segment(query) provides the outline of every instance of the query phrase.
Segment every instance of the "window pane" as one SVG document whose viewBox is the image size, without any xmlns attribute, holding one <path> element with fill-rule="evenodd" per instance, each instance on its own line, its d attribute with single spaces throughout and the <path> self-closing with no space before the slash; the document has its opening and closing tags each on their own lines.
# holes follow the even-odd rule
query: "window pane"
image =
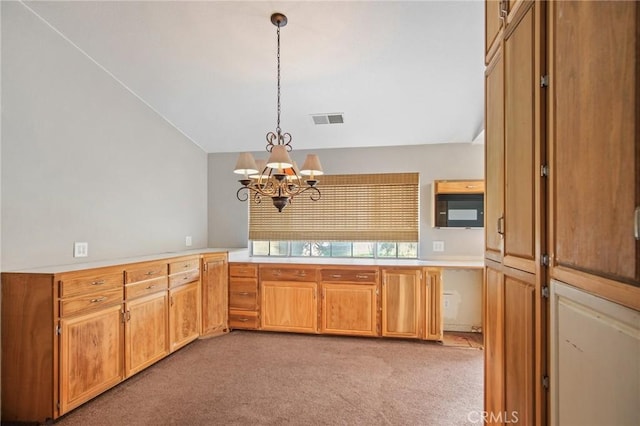
<svg viewBox="0 0 640 426">
<path fill-rule="evenodd" d="M 374 251 L 375 243 L 371 242 L 353 242 L 353 257 L 374 257 Z"/>
<path fill-rule="evenodd" d="M 270 241 L 270 256 L 288 256 L 288 252 L 289 242 L 287 241 Z"/>
<path fill-rule="evenodd" d="M 351 257 L 351 250 L 352 244 L 349 242 L 331 242 L 331 257 Z"/>
<path fill-rule="evenodd" d="M 396 258 L 396 243 L 388 242 L 381 242 L 377 244 L 377 257 L 386 258 Z"/>
<path fill-rule="evenodd" d="M 292 241 L 291 244 L 291 256 L 310 256 L 310 243 L 306 241 Z"/>
<path fill-rule="evenodd" d="M 311 256 L 323 257 L 327 257 L 331 255 L 331 246 L 329 242 L 315 242 L 311 243 Z"/>
<path fill-rule="evenodd" d="M 252 254 L 255 256 L 268 256 L 269 254 L 269 241 L 252 241 Z"/>
<path fill-rule="evenodd" d="M 398 258 L 418 258 L 418 243 L 414 242 L 413 243 L 409 243 L 403 242 L 405 243 L 398 243 Z"/>
</svg>

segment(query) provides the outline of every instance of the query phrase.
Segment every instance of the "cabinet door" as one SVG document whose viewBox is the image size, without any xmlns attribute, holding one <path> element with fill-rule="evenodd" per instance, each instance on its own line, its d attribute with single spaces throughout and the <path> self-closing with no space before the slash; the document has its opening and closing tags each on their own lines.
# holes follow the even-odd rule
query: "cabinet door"
<svg viewBox="0 0 640 426">
<path fill-rule="evenodd" d="M 419 337 L 420 294 L 421 270 L 382 270 L 382 335 L 392 337 Z"/>
<path fill-rule="evenodd" d="M 348 284 L 334 284 L 322 283 L 322 290 L 321 333 L 372 336 L 377 335 L 376 306 L 377 306 L 376 285 Z"/>
<path fill-rule="evenodd" d="M 538 418 L 536 422 L 536 407 L 543 402 L 536 398 L 536 385 L 541 379 L 534 381 L 536 357 L 542 355 L 535 349 L 535 313 L 534 286 L 530 283 L 505 274 L 504 281 L 504 409 L 507 413 L 517 413 L 519 423 L 528 425 L 539 424 L 546 424 L 545 419 Z"/>
<path fill-rule="evenodd" d="M 228 283 L 227 262 L 224 260 L 205 258 L 203 270 L 202 293 L 202 335 L 208 335 L 225 331 L 228 329 Z"/>
<path fill-rule="evenodd" d="M 169 295 L 170 302 L 169 315 L 170 345 L 170 349 L 172 352 L 194 340 L 199 336 L 200 309 L 199 286 L 199 282 L 194 282 L 177 288 L 170 290 Z"/>
<path fill-rule="evenodd" d="M 425 278 L 424 307 L 424 338 L 428 340 L 432 340 L 443 341 L 443 332 L 442 289 L 442 270 L 438 268 L 425 268 L 426 280 Z"/>
<path fill-rule="evenodd" d="M 60 416 L 78 406 L 118 383 L 123 379 L 123 370 L 124 338 L 121 305 L 117 305 L 88 314 L 60 320 L 61 333 L 60 338 Z"/>
<path fill-rule="evenodd" d="M 536 273 L 539 248 L 535 243 L 541 239 L 540 228 L 544 206 L 540 170 L 544 135 L 540 130 L 542 109 L 540 79 L 542 75 L 541 64 L 542 47 L 540 42 L 542 21 L 541 10 L 542 5 L 531 3 L 526 13 L 513 23 L 504 40 L 504 103 L 504 144 L 505 178 L 504 201 L 504 264 L 531 273 Z"/>
<path fill-rule="evenodd" d="M 501 18 L 501 12 L 502 0 L 485 0 L 485 56 L 488 62 L 490 59 L 490 53 L 496 49 L 496 46 L 499 42 L 498 35 L 503 26 L 503 21 Z"/>
<path fill-rule="evenodd" d="M 504 68 L 502 52 L 498 52 L 486 70 L 485 81 L 485 164 L 485 183 L 486 187 L 485 200 L 485 257 L 501 262 L 503 245 L 504 179 Z"/>
<path fill-rule="evenodd" d="M 488 266 L 485 270 L 484 315 L 484 323 L 483 327 L 485 356 L 484 361 L 484 383 L 485 388 L 484 397 L 484 410 L 489 413 L 500 413 L 504 411 L 504 279 L 501 272 Z M 498 424 L 497 419 L 490 419 L 490 424 Z"/>
<path fill-rule="evenodd" d="M 163 291 L 146 297 L 127 302 L 125 306 L 125 373 L 127 377 L 131 376 L 164 357 L 169 351 L 168 322 L 168 291 Z"/>
<path fill-rule="evenodd" d="M 553 62 L 551 70 L 551 103 L 553 110 L 551 130 L 553 191 L 551 212 L 553 277 L 580 287 L 585 280 L 591 280 L 588 290 L 594 290 L 608 298 L 629 306 L 629 289 L 610 294 L 616 284 L 605 279 L 640 286 L 640 242 L 634 236 L 634 213 L 640 204 L 640 117 L 640 84 L 638 27 L 640 23 L 639 3 L 632 1 L 552 2 L 551 25 L 554 30 L 551 40 Z M 590 275 L 582 278 L 581 271 Z"/>
<path fill-rule="evenodd" d="M 263 330 L 274 330 L 313 333 L 317 333 L 317 284 L 309 282 L 269 281 L 262 281 L 261 286 L 261 309 L 262 313 L 261 324 Z"/>
</svg>

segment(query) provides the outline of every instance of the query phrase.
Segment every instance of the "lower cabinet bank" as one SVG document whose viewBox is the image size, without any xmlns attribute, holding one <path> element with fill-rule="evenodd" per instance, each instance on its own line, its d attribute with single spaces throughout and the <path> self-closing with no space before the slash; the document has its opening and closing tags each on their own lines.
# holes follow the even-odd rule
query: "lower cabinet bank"
<svg viewBox="0 0 640 426">
<path fill-rule="evenodd" d="M 61 416 L 201 336 L 227 332 L 227 252 L 216 252 L 175 257 L 101 267 L 81 267 L 77 265 L 50 272 L 2 273 L 2 422 L 44 422 Z M 223 304 L 212 304 L 210 299 L 217 300 L 223 298 Z M 207 315 L 202 315 L 203 305 Z"/>
<path fill-rule="evenodd" d="M 412 338 L 430 340 L 442 340 L 443 333 L 441 308 L 442 292 L 441 268 L 427 267 L 381 267 L 287 264 L 267 264 L 231 262 L 229 266 L 229 319 L 231 328 L 240 329 L 362 336 Z"/>
</svg>

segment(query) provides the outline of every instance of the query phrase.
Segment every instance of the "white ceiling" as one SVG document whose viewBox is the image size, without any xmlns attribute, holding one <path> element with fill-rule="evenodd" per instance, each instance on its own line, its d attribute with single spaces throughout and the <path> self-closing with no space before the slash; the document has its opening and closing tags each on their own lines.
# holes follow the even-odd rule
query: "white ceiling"
<svg viewBox="0 0 640 426">
<path fill-rule="evenodd" d="M 278 10 L 288 16 L 289 24 L 281 30 L 282 84 L 282 130 L 293 134 L 293 149 L 307 149 L 470 142 L 481 132 L 483 125 L 483 36 L 484 9 L 482 0 L 464 1 L 176 1 L 154 2 L 77 1 L 25 2 L 27 6 L 206 152 L 261 151 L 264 147 L 266 132 L 276 130 L 276 28 L 270 22 L 270 14 Z M 311 113 L 344 113 L 345 124 L 314 126 Z"/>
</svg>

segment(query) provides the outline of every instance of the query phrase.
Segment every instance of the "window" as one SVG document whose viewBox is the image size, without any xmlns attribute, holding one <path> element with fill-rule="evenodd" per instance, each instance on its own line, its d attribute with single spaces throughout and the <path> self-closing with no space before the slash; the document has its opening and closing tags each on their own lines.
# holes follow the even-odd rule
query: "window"
<svg viewBox="0 0 640 426">
<path fill-rule="evenodd" d="M 249 220 L 249 234 L 252 256 L 289 256 L 391 258 L 417 258 L 419 222 L 419 173 L 392 173 L 385 174 L 341 175 L 321 176 L 319 187 L 323 198 L 315 202 L 302 195 L 293 199 L 291 204 L 280 213 L 274 208 L 269 199 L 263 199 L 260 204 L 251 198 Z"/>
</svg>

